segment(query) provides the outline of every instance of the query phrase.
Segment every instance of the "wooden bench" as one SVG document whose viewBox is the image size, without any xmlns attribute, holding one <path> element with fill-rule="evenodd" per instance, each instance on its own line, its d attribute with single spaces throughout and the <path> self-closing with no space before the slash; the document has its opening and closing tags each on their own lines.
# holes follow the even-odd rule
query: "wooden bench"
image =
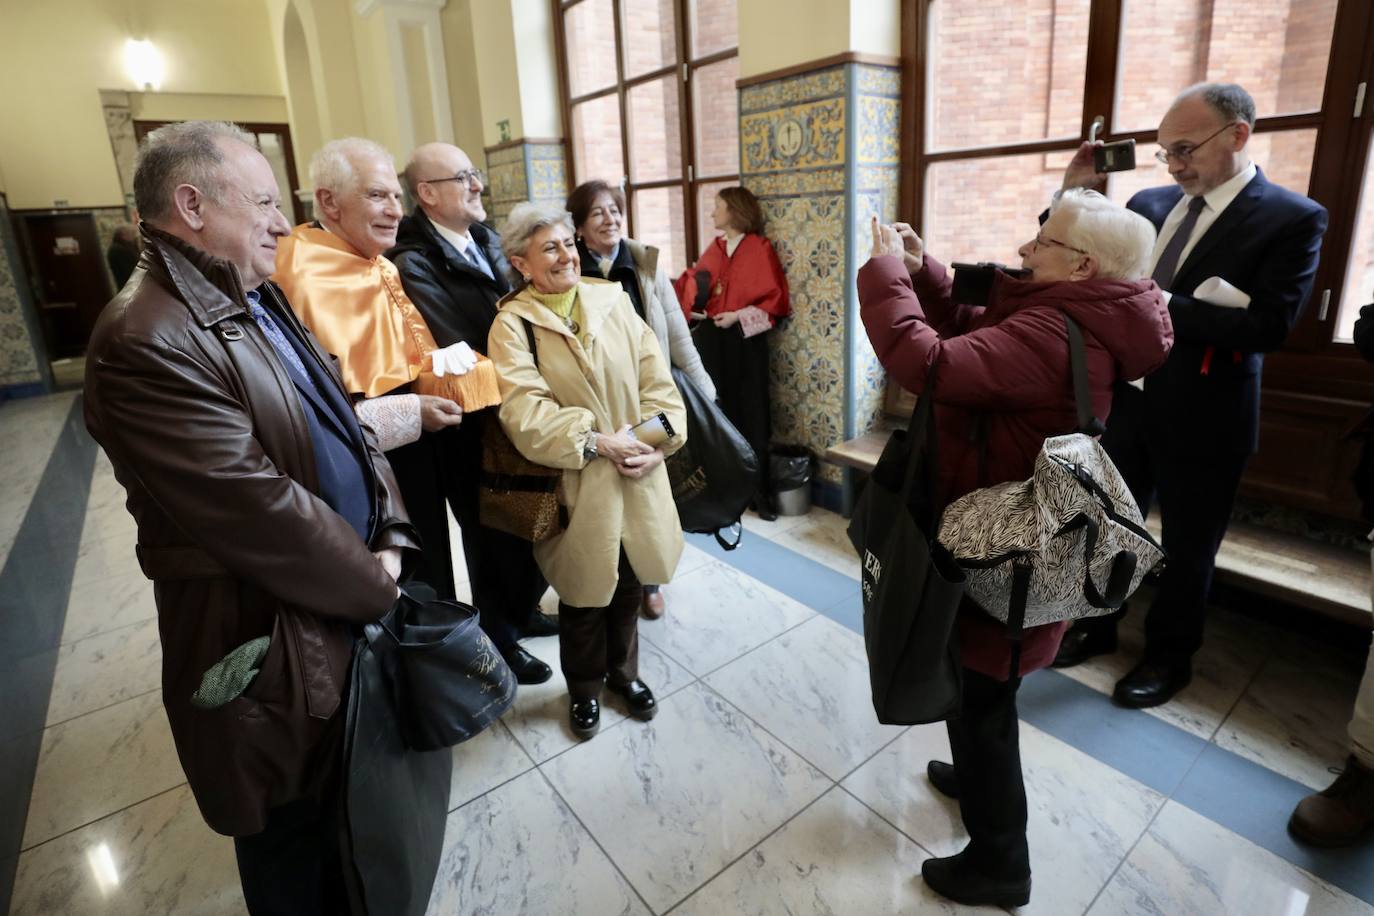
<svg viewBox="0 0 1374 916">
<path fill-rule="evenodd" d="M 1215 562 L 1217 581 L 1313 611 L 1336 620 L 1367 628 L 1372 626 L 1370 595 L 1371 568 L 1368 554 L 1241 522 L 1232 522 Z M 890 384 L 884 400 L 884 416 L 876 429 L 828 449 L 824 459 L 847 469 L 847 476 L 869 473 L 876 464 L 892 430 L 905 424 L 914 405 L 914 396 Z M 1159 536 L 1157 512 L 1149 520 L 1150 529 Z M 847 494 L 854 487 L 846 485 Z"/>
</svg>

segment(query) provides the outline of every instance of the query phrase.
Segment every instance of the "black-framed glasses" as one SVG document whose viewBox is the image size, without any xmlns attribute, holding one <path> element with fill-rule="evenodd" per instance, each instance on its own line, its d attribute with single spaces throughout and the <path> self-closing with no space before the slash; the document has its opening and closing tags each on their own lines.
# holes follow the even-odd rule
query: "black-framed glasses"
<svg viewBox="0 0 1374 916">
<path fill-rule="evenodd" d="M 1198 143 L 1190 146 L 1185 146 L 1171 150 L 1161 149 L 1154 154 L 1154 159 L 1167 166 L 1172 158 L 1186 166 L 1198 149 L 1228 129 L 1235 126 L 1240 122 L 1233 121 L 1226 124 L 1211 135 Z"/>
<path fill-rule="evenodd" d="M 1059 247 L 1084 255 L 1088 254 L 1085 250 L 1079 249 L 1059 241 L 1043 237 L 1043 232 L 1036 235 L 1033 241 L 1034 246 L 1038 249 L 1044 247 Z"/>
<path fill-rule="evenodd" d="M 486 174 L 480 169 L 473 168 L 458 173 L 453 176 L 441 178 L 423 180 L 418 183 L 432 183 L 459 182 L 465 185 L 469 185 L 474 179 L 485 187 L 486 181 Z"/>
</svg>

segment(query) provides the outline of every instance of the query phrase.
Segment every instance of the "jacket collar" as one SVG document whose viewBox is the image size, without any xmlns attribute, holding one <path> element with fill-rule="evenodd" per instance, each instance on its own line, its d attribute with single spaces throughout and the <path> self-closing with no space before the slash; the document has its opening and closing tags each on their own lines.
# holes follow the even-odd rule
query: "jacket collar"
<svg viewBox="0 0 1374 916">
<path fill-rule="evenodd" d="M 248 307 L 241 278 L 236 266 L 224 259 L 216 257 L 144 221 L 139 226 L 146 243 L 140 262 L 166 287 L 185 303 L 202 328 L 208 328 L 229 317 L 246 314 Z"/>
<path fill-rule="evenodd" d="M 581 305 L 584 326 L 583 331 L 589 341 L 594 340 L 609 314 L 626 295 L 618 282 L 583 277 L 578 283 L 578 297 Z M 534 297 L 531 288 L 526 286 L 505 296 L 498 305 L 502 311 L 509 311 L 537 326 L 568 337 L 572 341 L 578 340 L 557 316 Z"/>
<path fill-rule="evenodd" d="M 457 251 L 439 233 L 426 213 L 417 205 L 412 213 L 403 218 L 397 246 L 387 254 L 391 258 L 405 250 L 417 250 L 432 258 L 436 256 L 442 257 L 448 267 L 466 272 L 485 281 L 504 287 L 501 276 L 507 264 L 500 248 L 499 237 L 483 223 L 473 223 L 469 228 L 469 234 L 482 251 L 495 276 L 491 279 L 461 258 Z"/>
<path fill-rule="evenodd" d="M 1255 177 L 1240 191 L 1195 244 L 1176 272 L 1171 286 L 1180 290 L 1192 288 L 1187 285 L 1187 277 L 1225 238 L 1233 237 L 1233 232 L 1258 206 L 1270 184 L 1257 166 Z"/>
</svg>

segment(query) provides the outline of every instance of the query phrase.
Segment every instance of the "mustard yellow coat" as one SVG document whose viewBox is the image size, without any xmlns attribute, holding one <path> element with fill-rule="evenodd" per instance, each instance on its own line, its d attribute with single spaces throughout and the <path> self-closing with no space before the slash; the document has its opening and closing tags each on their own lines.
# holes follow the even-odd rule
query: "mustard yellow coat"
<svg viewBox="0 0 1374 916">
<path fill-rule="evenodd" d="M 535 546 L 535 555 L 543 573 L 565 603 L 579 608 L 608 605 L 618 579 L 618 560 L 622 545 L 637 577 L 644 583 L 669 583 L 683 549 L 683 537 L 666 470 L 661 464 L 640 480 L 623 477 L 608 458 L 584 461 L 582 448 L 590 430 L 608 434 L 664 411 L 677 435 L 663 447 L 668 454 L 682 446 L 686 437 L 686 413 L 654 332 L 639 317 L 619 284 L 584 277 L 579 284 L 584 344 L 567 329 L 561 319 L 524 289 L 505 298 L 488 338 L 489 355 L 497 369 L 502 397 L 499 421 L 517 449 L 532 462 L 564 470 L 559 497 L 568 508 L 569 525 L 566 531 Z M 521 318 L 533 324 L 538 363 L 535 367 Z"/>
</svg>

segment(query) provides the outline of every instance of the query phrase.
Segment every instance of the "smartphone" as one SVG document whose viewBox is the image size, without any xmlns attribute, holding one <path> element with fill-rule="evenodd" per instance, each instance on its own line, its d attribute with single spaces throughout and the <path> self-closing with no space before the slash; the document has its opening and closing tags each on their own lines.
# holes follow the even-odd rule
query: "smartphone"
<svg viewBox="0 0 1374 916">
<path fill-rule="evenodd" d="M 1132 170 L 1136 167 L 1135 152 L 1135 139 L 1128 139 L 1110 143 L 1106 143 L 1094 149 L 1094 167 L 1098 173 Z"/>
<path fill-rule="evenodd" d="M 636 439 L 657 448 L 676 435 L 665 413 L 661 412 L 629 429 L 629 435 Z"/>
</svg>

